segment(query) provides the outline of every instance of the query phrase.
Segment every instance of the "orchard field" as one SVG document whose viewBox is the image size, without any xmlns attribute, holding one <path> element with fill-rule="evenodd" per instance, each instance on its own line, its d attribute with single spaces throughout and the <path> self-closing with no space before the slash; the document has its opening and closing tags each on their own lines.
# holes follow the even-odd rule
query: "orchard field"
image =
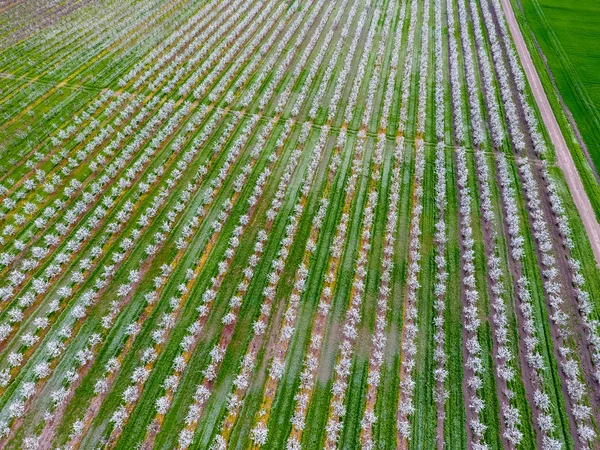
<svg viewBox="0 0 600 450">
<path fill-rule="evenodd" d="M 600 280 L 597 223 L 591 207 L 586 210 L 551 128 L 525 65 L 503 0 L 138 0 L 0 0 L 0 449 L 289 449 L 600 449 Z"/>
</svg>

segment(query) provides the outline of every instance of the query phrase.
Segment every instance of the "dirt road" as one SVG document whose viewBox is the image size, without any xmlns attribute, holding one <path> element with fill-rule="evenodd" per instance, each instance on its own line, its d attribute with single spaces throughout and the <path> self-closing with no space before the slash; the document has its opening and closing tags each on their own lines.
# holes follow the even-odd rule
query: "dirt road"
<svg viewBox="0 0 600 450">
<path fill-rule="evenodd" d="M 590 240 L 591 245 L 597 264 L 600 269 L 600 226 L 597 221 L 589 199 L 585 191 L 572 157 L 550 105 L 526 45 L 509 0 L 500 0 L 522 64 L 536 101 L 556 152 L 558 165 L 562 169 L 572 196 Z"/>
</svg>

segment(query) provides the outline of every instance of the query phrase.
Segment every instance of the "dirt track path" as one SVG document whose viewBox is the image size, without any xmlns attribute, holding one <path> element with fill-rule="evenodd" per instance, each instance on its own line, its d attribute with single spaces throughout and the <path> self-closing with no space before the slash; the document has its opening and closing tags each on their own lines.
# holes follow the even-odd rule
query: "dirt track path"
<svg viewBox="0 0 600 450">
<path fill-rule="evenodd" d="M 535 99 L 541 113 L 544 122 L 556 151 L 557 161 L 565 176 L 570 191 L 590 240 L 591 247 L 595 256 L 597 266 L 600 268 L 600 226 L 597 221 L 589 199 L 585 191 L 572 157 L 548 100 L 515 17 L 510 0 L 501 0 L 502 5 L 510 31 Z"/>
</svg>

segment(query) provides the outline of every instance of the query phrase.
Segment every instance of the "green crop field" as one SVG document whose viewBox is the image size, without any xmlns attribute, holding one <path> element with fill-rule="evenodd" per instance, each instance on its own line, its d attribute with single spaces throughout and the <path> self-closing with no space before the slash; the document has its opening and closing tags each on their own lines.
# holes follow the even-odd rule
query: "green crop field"
<svg viewBox="0 0 600 450">
<path fill-rule="evenodd" d="M 600 29 L 597 24 L 600 13 L 600 3 L 590 0 L 579 1 L 529 0 L 521 2 L 529 23 L 547 60 L 563 98 L 574 116 L 597 168 L 600 168 L 600 70 Z"/>
<path fill-rule="evenodd" d="M 564 116 L 550 120 L 557 98 L 539 98 L 539 54 L 529 54 L 508 0 L 45 0 L 11 0 L 0 4 L 0 449 L 270 449 L 274 450 L 351 449 L 600 449 L 600 241 L 589 179 L 577 172 L 587 163 L 572 141 Z"/>
</svg>

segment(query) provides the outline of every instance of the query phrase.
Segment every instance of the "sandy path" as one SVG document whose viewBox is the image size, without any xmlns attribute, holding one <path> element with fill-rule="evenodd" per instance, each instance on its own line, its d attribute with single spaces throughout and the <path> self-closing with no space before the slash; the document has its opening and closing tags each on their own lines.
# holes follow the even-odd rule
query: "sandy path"
<svg viewBox="0 0 600 450">
<path fill-rule="evenodd" d="M 565 176 L 568 186 L 589 238 L 592 249 L 595 256 L 597 266 L 600 268 L 600 226 L 597 221 L 589 199 L 585 191 L 572 157 L 550 105 L 536 70 L 513 12 L 510 0 L 501 0 L 506 19 L 518 53 L 537 104 L 541 113 L 544 122 L 556 151 L 557 161 Z"/>
</svg>

